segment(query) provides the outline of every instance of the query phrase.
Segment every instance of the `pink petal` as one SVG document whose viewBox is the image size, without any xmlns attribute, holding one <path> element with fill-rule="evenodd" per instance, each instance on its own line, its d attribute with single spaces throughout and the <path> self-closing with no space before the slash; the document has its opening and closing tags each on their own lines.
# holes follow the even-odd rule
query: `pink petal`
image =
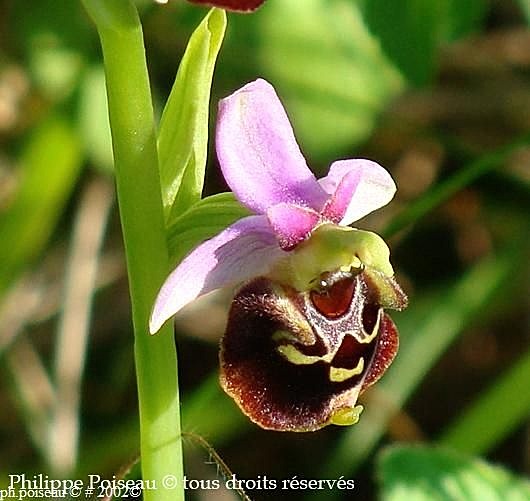
<svg viewBox="0 0 530 501">
<path fill-rule="evenodd" d="M 216 142 L 218 159 L 226 181 L 241 203 L 257 213 L 263 213 L 270 207 L 282 202 L 311 207 L 318 210 L 323 206 L 327 197 L 306 164 L 295 139 L 291 125 L 283 107 L 273 87 L 266 80 L 259 79 L 248 84 L 220 102 L 217 127 Z"/>
<path fill-rule="evenodd" d="M 290 250 L 299 243 L 307 238 L 320 221 L 320 214 L 311 209 L 290 204 L 282 203 L 272 207 L 267 210 L 267 216 L 276 235 L 279 241 L 280 247 L 285 250 Z"/>
<path fill-rule="evenodd" d="M 262 216 L 251 216 L 241 219 L 216 236 L 197 247 L 182 261 L 166 280 L 157 297 L 150 321 L 150 333 L 156 333 L 165 321 L 175 314 L 183 307 L 198 297 L 221 287 L 235 284 L 267 273 L 271 265 L 283 255 L 266 217 Z"/>
<path fill-rule="evenodd" d="M 318 181 L 325 191 L 331 195 L 322 212 L 323 217 L 337 223 L 348 225 L 390 202 L 396 192 L 396 186 L 388 171 L 373 161 L 362 159 L 335 161 L 331 166 L 327 176 Z"/>
</svg>

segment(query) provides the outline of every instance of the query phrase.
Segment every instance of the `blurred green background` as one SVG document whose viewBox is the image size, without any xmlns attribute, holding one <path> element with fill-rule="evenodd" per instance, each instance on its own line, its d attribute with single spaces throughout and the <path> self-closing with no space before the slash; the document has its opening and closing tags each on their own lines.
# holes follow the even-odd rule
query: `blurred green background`
<svg viewBox="0 0 530 501">
<path fill-rule="evenodd" d="M 212 96 L 212 125 L 217 100 L 259 76 L 271 81 L 281 96 L 309 165 L 321 176 L 333 160 L 357 156 L 374 159 L 390 170 L 400 189 L 391 205 L 359 222 L 359 227 L 378 231 L 388 238 L 398 279 L 411 298 L 407 311 L 393 314 L 403 339 L 398 357 L 382 381 L 360 399 L 366 407 L 359 424 L 349 429 L 333 427 L 307 434 L 265 432 L 247 421 L 217 385 L 217 345 L 224 328 L 231 291 L 210 295 L 187 308 L 176 319 L 184 430 L 205 437 L 239 478 L 354 478 L 355 491 L 249 491 L 251 499 L 394 499 L 388 467 L 393 457 L 379 454 L 386 444 L 401 442 L 436 444 L 501 465 L 518 475 L 530 474 L 530 221 L 530 3 L 526 0 L 268 0 L 255 15 L 231 15 L 216 71 Z M 0 410 L 0 487 L 7 483 L 8 473 L 45 473 L 54 477 L 81 478 L 90 473 L 111 477 L 132 460 L 139 448 L 132 331 L 119 222 L 115 200 L 102 62 L 96 32 L 79 3 L 72 0 L 0 1 Z M 145 32 L 147 56 L 157 113 L 161 112 L 187 41 L 206 11 L 179 0 L 164 5 L 138 1 Z M 209 453 L 187 437 L 186 467 L 189 478 L 216 478 L 217 472 Z M 205 195 L 226 190 L 211 145 Z M 231 492 L 189 492 L 190 499 L 231 499 Z"/>
</svg>

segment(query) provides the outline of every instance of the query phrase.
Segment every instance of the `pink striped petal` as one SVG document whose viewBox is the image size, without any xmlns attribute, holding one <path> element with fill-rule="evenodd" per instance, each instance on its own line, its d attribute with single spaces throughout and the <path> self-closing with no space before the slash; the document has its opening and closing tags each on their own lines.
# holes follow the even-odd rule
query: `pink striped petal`
<svg viewBox="0 0 530 501">
<path fill-rule="evenodd" d="M 285 250 L 290 250 L 307 238 L 320 221 L 320 214 L 311 209 L 290 204 L 282 203 L 272 207 L 267 210 L 267 216 L 279 242 L 281 248 Z"/>
<path fill-rule="evenodd" d="M 266 274 L 274 262 L 285 254 L 279 247 L 266 216 L 250 216 L 239 220 L 216 236 L 197 247 L 185 258 L 169 276 L 158 294 L 150 320 L 150 333 L 156 333 L 164 322 L 186 305 L 198 297 L 219 288 L 240 283 L 253 277 Z"/>
<path fill-rule="evenodd" d="M 311 207 L 318 210 L 323 206 L 327 197 L 308 167 L 300 151 L 287 115 L 273 87 L 266 80 L 259 79 L 248 84 L 220 102 L 216 138 L 216 146 L 219 162 L 225 179 L 237 198 L 247 207 L 257 213 L 264 214 L 269 207 L 283 202 Z"/>
<path fill-rule="evenodd" d="M 390 174 L 382 167 L 373 161 L 361 159 L 335 161 L 331 166 L 327 176 L 318 181 L 325 191 L 331 195 L 322 212 L 322 216 L 329 220 L 342 225 L 348 225 L 360 219 L 375 210 L 389 203 L 396 191 L 396 186 Z"/>
</svg>

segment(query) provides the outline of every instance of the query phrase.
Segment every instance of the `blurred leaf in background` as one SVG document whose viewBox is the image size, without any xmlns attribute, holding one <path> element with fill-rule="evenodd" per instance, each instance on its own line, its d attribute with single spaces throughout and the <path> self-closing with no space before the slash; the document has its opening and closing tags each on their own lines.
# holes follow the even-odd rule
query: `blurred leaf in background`
<svg viewBox="0 0 530 501">
<path fill-rule="evenodd" d="M 112 173 L 113 163 L 111 139 L 104 71 L 102 65 L 95 65 L 87 68 L 81 77 L 79 96 L 78 119 L 79 134 L 84 140 L 84 144 L 89 161 L 96 167 L 108 173 Z"/>
<path fill-rule="evenodd" d="M 366 23 L 373 35 L 380 41 L 384 51 L 411 84 L 420 86 L 431 82 L 439 63 L 438 49 L 442 45 L 479 30 L 485 15 L 487 4 L 485 0 L 470 0 L 463 2 L 456 0 L 434 0 L 427 2 L 420 0 L 403 0 L 392 2 L 381 0 L 361 0 L 362 9 Z"/>
<path fill-rule="evenodd" d="M 13 31 L 17 48 L 22 49 L 27 62 L 30 73 L 36 84 L 47 98 L 55 101 L 59 101 L 69 96 L 74 90 L 82 67 L 86 62 L 86 51 L 89 46 L 92 35 L 91 31 L 77 2 L 45 0 L 34 3 L 28 13 L 28 6 L 21 2 L 13 2 L 11 8 L 11 18 L 14 22 Z"/>
<path fill-rule="evenodd" d="M 502 468 L 489 465 L 482 461 L 465 457 L 443 449 L 424 446 L 395 446 L 383 451 L 379 458 L 378 475 L 382 482 L 381 501 L 439 501 L 502 500 L 523 501 L 530 498 L 530 482 L 522 478 L 518 478 Z"/>
<path fill-rule="evenodd" d="M 266 78 L 275 83 L 279 92 L 289 103 L 287 108 L 292 115 L 302 148 L 307 150 L 309 157 L 321 162 L 327 162 L 339 152 L 344 152 L 365 140 L 372 130 L 379 113 L 397 93 L 403 89 L 403 80 L 396 68 L 381 50 L 378 42 L 367 29 L 363 21 L 362 13 L 356 2 L 341 0 L 307 0 L 302 3 L 298 0 L 286 0 L 282 2 L 273 2 L 264 10 L 259 22 L 258 32 L 263 43 L 258 53 L 260 66 Z"/>
<path fill-rule="evenodd" d="M 9 244 L 0 247 L 0 293 L 4 292 L 27 266 L 42 252 L 48 241 L 76 184 L 82 164 L 81 150 L 78 138 L 61 117 L 51 117 L 34 130 L 26 145 L 21 151 L 18 188 L 12 202 L 2 214 L 0 221 L 0 240 Z"/>
</svg>

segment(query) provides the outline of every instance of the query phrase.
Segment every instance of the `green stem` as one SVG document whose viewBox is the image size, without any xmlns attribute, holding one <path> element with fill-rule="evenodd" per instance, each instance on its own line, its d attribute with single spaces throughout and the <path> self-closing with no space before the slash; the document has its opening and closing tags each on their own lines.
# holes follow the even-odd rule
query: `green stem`
<svg viewBox="0 0 530 501">
<path fill-rule="evenodd" d="M 118 197 L 126 253 L 135 337 L 135 356 L 139 399 L 142 473 L 145 480 L 154 481 L 156 489 L 144 491 L 145 501 L 184 500 L 182 454 L 179 407 L 176 350 L 171 326 L 165 326 L 156 337 L 148 335 L 148 320 L 155 296 L 168 271 L 168 257 L 160 187 L 154 120 L 141 25 L 136 8 L 131 0 L 81 0 L 98 28 L 104 58 Z M 173 489 L 164 489 L 163 478 L 172 474 L 178 483 Z"/>
</svg>

